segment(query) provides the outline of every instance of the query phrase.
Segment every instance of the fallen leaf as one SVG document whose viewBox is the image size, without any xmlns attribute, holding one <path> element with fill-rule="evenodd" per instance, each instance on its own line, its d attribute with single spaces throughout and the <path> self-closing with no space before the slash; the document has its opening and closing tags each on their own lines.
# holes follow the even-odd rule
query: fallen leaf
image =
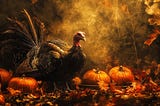
<svg viewBox="0 0 160 106">
<path fill-rule="evenodd" d="M 76 77 L 72 79 L 72 80 L 76 87 L 76 89 L 79 89 L 79 85 L 80 85 L 82 81 L 81 80 L 79 77 Z"/>
<path fill-rule="evenodd" d="M 105 91 L 107 91 L 109 89 L 108 84 L 103 81 L 99 81 L 98 84 L 98 85 L 100 89 L 100 90 Z"/>
<path fill-rule="evenodd" d="M 147 6 L 146 10 L 145 10 L 147 14 L 152 15 L 160 15 L 160 13 L 159 4 L 157 3 L 152 4 L 151 6 L 147 4 Z"/>
<path fill-rule="evenodd" d="M 149 46 L 151 45 L 153 41 L 157 39 L 157 38 L 160 33 L 156 28 L 154 31 L 155 32 L 149 35 L 149 39 L 148 39 L 143 43 Z"/>
<path fill-rule="evenodd" d="M 19 90 L 15 90 L 12 88 L 7 88 L 7 89 L 10 93 L 12 95 L 16 95 L 21 93 L 21 91 Z"/>
</svg>

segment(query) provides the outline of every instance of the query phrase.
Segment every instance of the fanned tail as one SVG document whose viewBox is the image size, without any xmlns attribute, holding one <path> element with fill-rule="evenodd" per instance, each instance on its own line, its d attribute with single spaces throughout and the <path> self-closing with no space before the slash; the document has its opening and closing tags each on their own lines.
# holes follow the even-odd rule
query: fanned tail
<svg viewBox="0 0 160 106">
<path fill-rule="evenodd" d="M 21 21 L 14 19 L 8 18 L 8 22 L 2 29 L 4 29 L 0 31 L 0 67 L 10 70 L 11 70 L 15 71 L 18 66 L 27 58 L 27 53 L 34 47 L 38 46 L 44 39 L 48 33 L 46 33 L 46 29 L 44 32 L 45 27 L 44 27 L 42 22 L 37 19 L 36 21 L 36 18 L 33 22 L 27 11 L 24 8 L 24 12 L 27 20 Z"/>
<path fill-rule="evenodd" d="M 16 20 L 13 20 L 9 19 L 9 22 L 10 20 L 12 26 L 7 27 L 7 28 L 0 33 L 0 67 L 2 67 L 9 70 L 15 70 L 18 65 L 24 60 L 26 54 L 35 44 L 31 38 L 29 34 L 29 33 L 24 30 L 25 28 L 25 27 L 22 29 L 23 28 L 18 25 L 19 22 Z M 14 23 L 12 22 L 14 21 Z"/>
</svg>

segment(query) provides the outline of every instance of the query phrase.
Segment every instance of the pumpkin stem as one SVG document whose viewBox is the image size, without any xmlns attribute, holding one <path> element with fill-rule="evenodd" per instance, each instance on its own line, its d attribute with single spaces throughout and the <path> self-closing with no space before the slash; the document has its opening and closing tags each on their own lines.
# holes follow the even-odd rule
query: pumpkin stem
<svg viewBox="0 0 160 106">
<path fill-rule="evenodd" d="M 94 72 L 98 74 L 100 73 L 100 72 L 99 68 L 95 68 L 97 69 L 93 69 Z"/>
<path fill-rule="evenodd" d="M 123 71 L 123 66 L 121 65 L 120 64 L 119 71 Z"/>
<path fill-rule="evenodd" d="M 23 75 L 20 77 L 24 78 L 25 76 L 25 74 L 21 74 Z"/>
</svg>

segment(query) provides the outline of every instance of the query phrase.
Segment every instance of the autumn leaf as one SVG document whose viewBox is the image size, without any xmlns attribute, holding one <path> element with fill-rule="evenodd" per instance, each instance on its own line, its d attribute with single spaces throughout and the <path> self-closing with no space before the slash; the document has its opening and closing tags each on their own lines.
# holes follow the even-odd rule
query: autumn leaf
<svg viewBox="0 0 160 106">
<path fill-rule="evenodd" d="M 121 90 L 117 89 L 115 85 L 114 84 L 110 84 L 110 89 L 113 93 L 118 94 L 122 94 L 125 93 Z"/>
<path fill-rule="evenodd" d="M 100 89 L 100 90 L 105 91 L 107 91 L 109 89 L 108 84 L 103 81 L 99 81 L 98 84 L 98 85 Z"/>
<path fill-rule="evenodd" d="M 154 40 L 156 40 L 156 39 L 160 33 L 159 30 L 155 29 L 154 31 L 155 32 L 149 35 L 149 39 L 148 39 L 143 43 L 149 46 L 151 45 Z"/>
<path fill-rule="evenodd" d="M 151 78 L 149 81 L 149 83 L 150 83 L 154 86 L 158 86 L 157 82 L 156 84 Z"/>
<path fill-rule="evenodd" d="M 160 15 L 159 3 L 158 5 L 158 3 L 154 3 L 154 4 L 150 6 L 150 5 L 146 3 L 147 7 L 145 11 L 146 11 L 147 14 L 152 15 Z"/>
<path fill-rule="evenodd" d="M 144 3 L 145 5 L 149 7 L 149 5 L 151 1 L 152 0 L 145 0 Z"/>
<path fill-rule="evenodd" d="M 7 89 L 10 93 L 12 95 L 16 95 L 21 93 L 21 91 L 19 90 L 15 90 L 11 88 L 7 88 Z"/>
<path fill-rule="evenodd" d="M 149 18 L 148 21 L 150 25 L 155 25 L 159 26 L 160 24 L 160 17 L 156 17 L 152 18 Z"/>
<path fill-rule="evenodd" d="M 76 77 L 72 79 L 72 80 L 76 87 L 76 89 L 79 89 L 79 85 L 80 85 L 82 81 L 81 80 L 79 77 Z"/>
</svg>

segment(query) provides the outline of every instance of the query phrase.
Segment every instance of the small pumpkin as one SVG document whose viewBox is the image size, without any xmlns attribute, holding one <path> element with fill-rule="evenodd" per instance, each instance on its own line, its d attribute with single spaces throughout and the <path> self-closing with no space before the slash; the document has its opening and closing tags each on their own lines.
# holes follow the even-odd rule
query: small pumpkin
<svg viewBox="0 0 160 106">
<path fill-rule="evenodd" d="M 13 77 L 10 81 L 8 85 L 8 88 L 11 88 L 15 90 L 20 90 L 21 92 L 30 93 L 35 91 L 38 86 L 38 84 L 36 80 L 34 78 L 30 77 Z"/>
<path fill-rule="evenodd" d="M 0 83 L 3 91 L 5 88 L 6 88 L 8 83 L 12 76 L 12 73 L 11 73 L 5 69 L 1 68 L 0 69 Z"/>
<path fill-rule="evenodd" d="M 132 72 L 129 68 L 122 66 L 115 66 L 117 67 L 113 67 L 109 72 L 109 75 L 112 80 L 113 81 L 118 84 L 126 84 L 134 81 L 134 76 Z"/>
<path fill-rule="evenodd" d="M 96 85 L 99 83 L 97 82 L 103 81 L 105 83 L 109 83 L 110 82 L 110 78 L 107 74 L 107 73 L 103 71 L 98 69 L 97 70 L 95 69 L 91 69 L 93 70 L 88 70 L 83 76 L 83 83 L 92 85 Z"/>
</svg>

